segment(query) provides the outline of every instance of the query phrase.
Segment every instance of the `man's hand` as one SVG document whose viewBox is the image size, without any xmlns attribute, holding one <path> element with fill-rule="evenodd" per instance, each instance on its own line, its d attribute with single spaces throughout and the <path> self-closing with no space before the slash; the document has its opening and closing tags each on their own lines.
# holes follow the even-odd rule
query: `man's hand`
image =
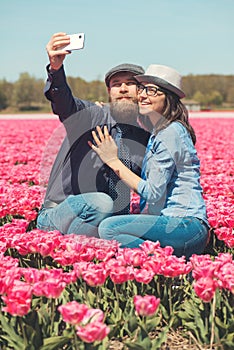
<svg viewBox="0 0 234 350">
<path fill-rule="evenodd" d="M 62 48 L 70 43 L 70 39 L 68 35 L 65 33 L 61 32 L 53 35 L 47 45 L 46 48 L 50 62 L 50 69 L 53 70 L 58 70 L 60 69 L 62 65 L 66 55 L 72 53 L 69 51 L 62 51 L 61 48 Z"/>
<path fill-rule="evenodd" d="M 111 136 L 108 131 L 107 126 L 104 126 L 104 134 L 101 129 L 98 125 L 96 129 L 97 131 L 98 132 L 92 131 L 93 138 L 96 144 L 97 145 L 95 145 L 90 142 L 89 143 L 90 147 L 97 153 L 104 163 L 110 166 L 110 164 L 114 161 L 118 160 L 118 148 L 115 142 Z"/>
<path fill-rule="evenodd" d="M 106 104 L 104 102 L 100 101 L 95 101 L 95 104 L 100 107 L 102 107 Z"/>
</svg>

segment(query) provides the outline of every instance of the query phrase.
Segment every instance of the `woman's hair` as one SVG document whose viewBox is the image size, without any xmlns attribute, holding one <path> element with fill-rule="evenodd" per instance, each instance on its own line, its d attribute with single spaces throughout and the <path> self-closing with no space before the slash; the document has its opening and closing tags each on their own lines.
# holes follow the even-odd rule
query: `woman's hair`
<svg viewBox="0 0 234 350">
<path fill-rule="evenodd" d="M 157 124 L 154 128 L 154 133 L 157 134 L 160 130 L 165 129 L 168 125 L 174 121 L 178 121 L 187 129 L 191 136 L 194 145 L 196 142 L 196 137 L 195 132 L 188 119 L 188 111 L 184 104 L 181 101 L 178 96 L 173 93 L 166 90 L 159 88 L 165 94 L 165 98 L 164 107 L 162 112 L 162 116 Z M 140 115 L 139 122 L 148 130 L 152 130 L 153 125 L 151 123 L 148 117 Z"/>
<path fill-rule="evenodd" d="M 196 137 L 195 132 L 193 128 L 189 122 L 188 115 L 188 111 L 184 104 L 181 101 L 178 96 L 170 92 L 168 92 L 164 90 L 162 90 L 165 94 L 165 99 L 164 108 L 162 113 L 162 117 L 156 127 L 155 132 L 156 134 L 161 130 L 165 128 L 171 123 L 174 121 L 177 121 L 181 123 L 188 131 L 189 132 L 192 139 L 194 145 L 196 142 Z"/>
</svg>

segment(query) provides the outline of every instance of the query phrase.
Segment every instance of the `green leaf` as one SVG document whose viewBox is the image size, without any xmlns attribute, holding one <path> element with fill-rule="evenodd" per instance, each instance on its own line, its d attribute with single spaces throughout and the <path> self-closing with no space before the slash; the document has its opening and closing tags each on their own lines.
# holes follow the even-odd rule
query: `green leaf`
<svg viewBox="0 0 234 350">
<path fill-rule="evenodd" d="M 223 323 L 220 319 L 220 317 L 219 319 L 216 315 L 215 320 L 215 324 L 221 328 L 223 328 L 225 331 L 227 329 L 227 325 Z"/>
<path fill-rule="evenodd" d="M 57 337 L 52 337 L 44 339 L 44 344 L 38 349 L 41 350 L 56 350 L 60 347 L 66 345 L 69 341 L 70 343 L 71 338 L 62 336 L 55 336 Z"/>
<path fill-rule="evenodd" d="M 152 349 L 161 349 L 161 345 L 166 342 L 167 338 L 168 330 L 169 332 L 169 327 L 163 327 L 165 328 L 161 328 L 161 330 L 157 336 L 158 337 L 154 338 L 151 342 L 152 342 Z"/>
<path fill-rule="evenodd" d="M 90 305 L 94 305 L 96 299 L 96 295 L 90 290 L 88 290 L 87 294 L 87 298 Z"/>
<path fill-rule="evenodd" d="M 141 329 L 140 336 L 141 339 L 148 338 L 148 333 L 146 329 L 143 325 L 139 325 L 140 329 Z"/>
<path fill-rule="evenodd" d="M 161 321 L 161 317 L 160 316 L 156 317 L 158 316 L 155 316 L 151 318 L 147 318 L 146 321 L 146 328 L 149 333 L 152 329 L 154 329 L 159 325 Z"/>
<path fill-rule="evenodd" d="M 127 323 L 125 328 L 131 333 L 132 333 L 137 329 L 138 325 L 137 318 L 133 316 L 134 317 L 130 317 L 128 323 Z"/>
<path fill-rule="evenodd" d="M 44 335 L 49 334 L 49 329 L 51 322 L 51 317 L 49 313 L 48 312 L 48 304 L 42 304 L 38 311 L 37 310 L 38 316 L 38 321 L 42 328 L 42 331 Z"/>
<path fill-rule="evenodd" d="M 145 337 L 141 343 L 140 343 L 144 348 L 145 350 L 150 349 L 152 349 L 152 345 L 151 341 L 149 337 L 146 338 Z"/>
<path fill-rule="evenodd" d="M 10 324 L 8 322 L 4 316 L 0 312 L 0 319 L 2 327 L 2 329 L 6 335 L 1 335 L 0 337 L 3 339 L 7 340 L 8 344 L 8 346 L 10 346 L 17 350 L 25 350 L 25 345 L 24 340 L 21 336 L 17 335 L 15 328 Z"/>
<path fill-rule="evenodd" d="M 38 313 L 35 311 L 33 311 L 26 315 L 23 320 L 25 324 L 25 332 L 28 340 L 30 340 L 30 343 L 36 347 L 34 348 L 39 348 L 43 343 L 41 327 L 40 328 Z"/>
<path fill-rule="evenodd" d="M 129 342 L 124 342 L 125 346 L 126 344 L 129 349 L 138 350 L 147 350 L 147 348 L 146 348 L 140 344 L 136 342 L 133 343 Z"/>
<path fill-rule="evenodd" d="M 119 302 L 115 300 L 114 303 L 112 312 L 111 317 L 111 318 L 113 322 L 114 323 L 115 323 L 119 322 L 122 318 L 122 316 L 123 312 L 118 303 Z"/>
</svg>

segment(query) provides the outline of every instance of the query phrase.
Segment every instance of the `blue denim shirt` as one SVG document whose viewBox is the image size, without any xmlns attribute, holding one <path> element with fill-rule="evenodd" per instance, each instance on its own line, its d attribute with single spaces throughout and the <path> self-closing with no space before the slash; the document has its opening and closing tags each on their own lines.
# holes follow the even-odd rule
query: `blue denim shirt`
<svg viewBox="0 0 234 350">
<path fill-rule="evenodd" d="M 196 217 L 203 220 L 208 224 L 205 203 L 202 194 L 202 189 L 200 183 L 200 164 L 195 147 L 189 134 L 185 127 L 180 122 L 173 122 L 166 128 L 160 131 L 157 136 L 151 135 L 149 142 L 149 146 L 146 152 L 144 162 L 146 179 L 142 179 L 138 186 L 138 194 L 147 201 L 149 214 L 157 215 L 176 216 L 182 217 L 187 216 Z"/>
</svg>

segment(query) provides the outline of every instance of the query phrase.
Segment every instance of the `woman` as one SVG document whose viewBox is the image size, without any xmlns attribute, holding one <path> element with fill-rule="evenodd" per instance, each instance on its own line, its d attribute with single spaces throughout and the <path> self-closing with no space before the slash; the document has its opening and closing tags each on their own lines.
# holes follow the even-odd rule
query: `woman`
<svg viewBox="0 0 234 350">
<path fill-rule="evenodd" d="M 141 202 L 142 214 L 115 216 L 103 220 L 99 227 L 99 234 L 101 238 L 118 240 L 122 247 L 137 247 L 146 240 L 159 241 L 162 247 L 170 245 L 174 248 L 174 254 L 188 258 L 193 254 L 202 254 L 207 243 L 209 227 L 200 182 L 200 163 L 194 146 L 196 139 L 194 131 L 188 120 L 188 112 L 181 100 L 185 95 L 181 88 L 181 77 L 178 72 L 168 66 L 154 65 L 149 66 L 144 75 L 139 75 L 135 77 L 138 82 L 138 98 L 139 110 L 144 120 L 144 124 L 152 127 L 152 134 L 149 140 L 142 168 L 142 178 L 138 177 L 119 160 L 117 147 L 105 126 L 103 131 L 97 126 L 97 133 L 92 132 L 96 145 L 90 144 L 104 162 L 115 171 L 118 176 L 130 187 L 141 196 Z"/>
</svg>

